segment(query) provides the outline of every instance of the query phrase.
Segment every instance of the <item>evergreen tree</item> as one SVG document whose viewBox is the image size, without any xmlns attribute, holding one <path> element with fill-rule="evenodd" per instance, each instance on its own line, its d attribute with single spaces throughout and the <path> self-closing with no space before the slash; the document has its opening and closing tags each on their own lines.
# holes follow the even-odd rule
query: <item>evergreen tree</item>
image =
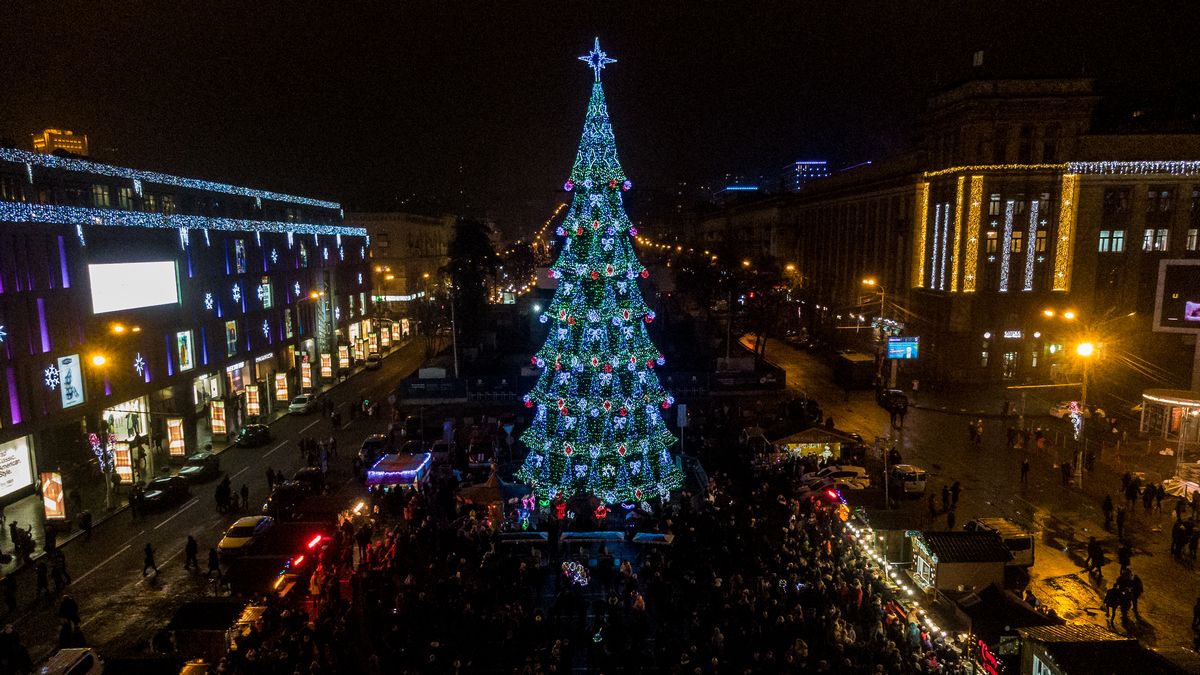
<svg viewBox="0 0 1200 675">
<path fill-rule="evenodd" d="M 530 451 L 517 476 L 532 485 L 541 498 L 590 492 L 608 503 L 664 497 L 682 484 L 681 474 L 668 448 L 675 440 L 661 416 L 675 401 L 662 387 L 654 370 L 665 361 L 648 337 L 646 327 L 656 316 L 644 303 L 637 281 L 649 275 L 633 253 L 631 240 L 637 233 L 624 210 L 621 196 L 632 187 L 620 167 L 599 73 L 611 60 L 601 51 L 597 40 L 591 54 L 582 58 L 596 71 L 576 161 L 564 189 L 573 194 L 571 209 L 556 233 L 564 238 L 558 258 L 548 273 L 559 282 L 554 297 L 538 319 L 550 325 L 547 341 L 531 361 L 543 370 L 535 387 L 523 400 L 534 412 L 533 422 L 521 438 Z"/>
</svg>

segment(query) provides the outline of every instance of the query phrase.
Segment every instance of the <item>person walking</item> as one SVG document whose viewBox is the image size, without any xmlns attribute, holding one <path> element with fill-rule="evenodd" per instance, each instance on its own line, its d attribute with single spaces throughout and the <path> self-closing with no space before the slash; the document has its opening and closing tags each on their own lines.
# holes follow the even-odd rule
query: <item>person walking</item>
<svg viewBox="0 0 1200 675">
<path fill-rule="evenodd" d="M 1106 591 L 1103 602 L 1109 627 L 1114 629 L 1117 608 L 1120 606 L 1121 599 L 1120 598 L 1121 592 L 1118 586 L 1114 584 Z"/>
<path fill-rule="evenodd" d="M 1087 556 L 1083 570 L 1090 574 L 1093 573 L 1099 578 L 1103 578 L 1102 566 L 1105 564 L 1103 548 L 1094 536 L 1089 538 L 1087 546 Z"/>
<path fill-rule="evenodd" d="M 958 503 L 961 490 L 961 486 L 959 481 L 955 480 L 950 487 L 951 499 L 951 509 L 956 508 Z"/>
<path fill-rule="evenodd" d="M 911 388 L 913 399 L 914 405 L 919 399 L 919 395 L 920 383 L 919 379 L 913 379 L 911 384 Z"/>
<path fill-rule="evenodd" d="M 1023 458 L 1020 469 L 1020 482 L 1022 486 L 1027 485 L 1029 472 L 1030 472 L 1030 462 L 1027 456 Z"/>
<path fill-rule="evenodd" d="M 955 511 L 952 507 L 951 509 L 946 512 L 947 530 L 954 530 L 956 518 Z"/>
<path fill-rule="evenodd" d="M 58 616 L 71 624 L 73 628 L 77 628 L 81 622 L 79 614 L 79 609 L 77 601 L 69 594 L 64 594 L 60 603 L 58 611 Z"/>
<path fill-rule="evenodd" d="M 219 556 L 216 548 L 210 548 L 208 555 L 208 567 L 207 578 L 211 579 L 214 573 L 219 581 L 223 580 L 222 573 L 220 566 Z"/>
<path fill-rule="evenodd" d="M 1135 617 L 1140 620 L 1139 605 L 1139 600 L 1144 591 L 1143 583 L 1139 575 L 1133 572 L 1129 587 L 1133 612 Z"/>
<path fill-rule="evenodd" d="M 268 493 L 272 492 L 274 488 L 275 482 L 275 475 L 273 469 L 269 466 L 266 471 L 266 476 L 268 489 Z"/>
<path fill-rule="evenodd" d="M 154 551 L 150 542 L 146 542 L 144 549 L 144 561 L 142 575 L 146 578 L 148 569 L 153 569 L 155 576 L 158 576 L 158 569 L 154 557 Z"/>
<path fill-rule="evenodd" d="M 942 509 L 944 511 L 948 511 L 950 507 L 950 490 L 949 486 L 944 484 L 941 491 Z"/>
<path fill-rule="evenodd" d="M 1143 491 L 1142 496 L 1143 507 L 1147 517 L 1152 513 L 1154 500 L 1157 495 L 1157 489 L 1153 486 L 1149 486 Z"/>
<path fill-rule="evenodd" d="M 193 536 L 189 534 L 185 546 L 185 569 L 195 569 L 198 573 L 199 567 L 197 558 L 198 554 L 198 543 Z"/>
<path fill-rule="evenodd" d="M 1116 523 L 1118 539 L 1123 540 L 1124 529 L 1127 516 L 1127 511 L 1124 506 L 1117 508 L 1116 517 Z"/>
<path fill-rule="evenodd" d="M 35 567 L 36 587 L 36 594 L 38 598 L 50 595 L 48 573 L 49 571 L 48 566 L 44 560 L 39 560 Z"/>
<path fill-rule="evenodd" d="M 1162 510 L 1162 503 L 1166 495 L 1166 491 L 1162 484 L 1158 484 L 1155 497 L 1156 503 L 1155 510 L 1160 514 Z"/>
<path fill-rule="evenodd" d="M 1101 508 L 1105 518 L 1105 528 L 1108 529 L 1113 525 L 1114 504 L 1111 495 L 1106 495 L 1102 502 Z"/>
<path fill-rule="evenodd" d="M 17 583 L 14 575 L 11 573 L 4 577 L 2 582 L 0 582 L 0 587 L 2 587 L 4 603 L 8 612 L 14 612 L 17 606 Z"/>
<path fill-rule="evenodd" d="M 243 483 L 240 489 L 241 505 L 243 510 L 249 507 L 249 489 L 247 484 Z"/>
<path fill-rule="evenodd" d="M 929 516 L 931 521 L 936 517 L 937 513 L 934 496 L 931 492 L 928 496 L 928 506 Z"/>
</svg>

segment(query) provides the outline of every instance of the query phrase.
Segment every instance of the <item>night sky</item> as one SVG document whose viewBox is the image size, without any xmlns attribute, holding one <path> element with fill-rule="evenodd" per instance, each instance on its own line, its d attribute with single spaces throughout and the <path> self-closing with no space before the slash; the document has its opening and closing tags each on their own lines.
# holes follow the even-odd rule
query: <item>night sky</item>
<svg viewBox="0 0 1200 675">
<path fill-rule="evenodd" d="M 343 201 L 348 207 L 436 203 L 482 209 L 513 237 L 531 231 L 547 214 L 572 163 L 592 74 L 575 56 L 588 52 L 594 35 L 617 62 L 605 71 L 604 80 L 624 168 L 638 187 L 670 190 L 679 180 L 709 180 L 727 172 L 774 172 L 791 159 L 821 158 L 843 166 L 903 149 L 927 93 L 969 75 L 972 52 L 982 48 L 989 73 L 1045 76 L 1089 74 L 1118 89 L 1173 91 L 1196 74 L 1195 13 L 1182 3 L 1052 2 L 848 2 L 672 3 L 642 2 L 330 3 L 27 2 L 0 8 L 0 136 L 27 148 L 29 133 L 49 126 L 89 133 L 93 157 L 104 161 Z"/>
</svg>

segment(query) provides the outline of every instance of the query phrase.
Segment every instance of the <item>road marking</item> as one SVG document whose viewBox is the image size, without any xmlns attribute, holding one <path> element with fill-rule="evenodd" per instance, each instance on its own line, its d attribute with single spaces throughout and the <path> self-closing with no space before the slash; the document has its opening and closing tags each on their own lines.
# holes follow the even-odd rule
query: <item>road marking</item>
<svg viewBox="0 0 1200 675">
<path fill-rule="evenodd" d="M 318 419 L 312 422 L 306 426 L 302 429 L 301 428 L 301 433 L 302 433 L 315 425 L 322 420 Z"/>
<path fill-rule="evenodd" d="M 281 443 L 274 448 L 263 455 L 264 458 L 271 455 L 278 450 L 284 447 L 287 443 L 286 441 Z"/>
<path fill-rule="evenodd" d="M 192 500 L 179 509 L 172 515 L 157 525 L 153 529 L 155 530 L 159 529 L 191 507 L 198 503 L 199 497 L 191 499 Z"/>
<path fill-rule="evenodd" d="M 131 548 L 131 544 L 127 544 L 111 556 L 83 574 L 74 578 L 71 583 L 71 585 L 77 584 L 103 566 Z"/>
<path fill-rule="evenodd" d="M 348 422 L 340 428 L 343 430 L 346 430 L 350 428 L 351 424 L 351 422 Z"/>
<path fill-rule="evenodd" d="M 231 479 L 236 477 L 240 475 L 246 471 L 251 467 L 247 466 L 241 470 L 231 476 Z"/>
</svg>

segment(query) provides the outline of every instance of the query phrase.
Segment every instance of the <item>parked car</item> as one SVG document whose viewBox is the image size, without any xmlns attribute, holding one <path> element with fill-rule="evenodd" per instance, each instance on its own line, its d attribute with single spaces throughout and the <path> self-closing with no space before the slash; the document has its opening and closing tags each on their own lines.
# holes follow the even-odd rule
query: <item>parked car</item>
<svg viewBox="0 0 1200 675">
<path fill-rule="evenodd" d="M 1056 418 L 1063 419 L 1067 418 L 1071 413 L 1071 405 L 1076 402 L 1069 401 L 1062 401 L 1051 406 L 1048 411 L 1051 416 Z M 1094 416 L 1101 418 L 1106 417 L 1105 411 L 1099 407 L 1091 406 L 1080 406 L 1079 410 L 1084 419 L 1089 419 Z"/>
<path fill-rule="evenodd" d="M 1013 560 L 1008 563 L 1009 566 L 1030 567 L 1034 566 L 1034 534 L 1028 529 L 1007 518 L 980 518 L 968 522 L 963 528 L 968 531 L 984 531 L 996 533 L 1003 541 L 1005 546 L 1013 556 Z"/>
<path fill-rule="evenodd" d="M 419 417 L 410 415 L 406 417 L 404 423 L 402 431 L 404 437 L 409 438 L 418 438 L 422 435 L 421 422 Z"/>
<path fill-rule="evenodd" d="M 325 488 L 326 480 L 325 474 L 317 467 L 303 467 L 295 472 L 291 480 L 304 486 L 310 493 L 319 494 L 323 492 Z"/>
<path fill-rule="evenodd" d="M 863 485 L 848 479 L 825 479 L 812 479 L 806 482 L 797 494 L 799 498 L 814 497 L 824 497 L 832 499 L 830 491 L 840 494 L 845 492 L 866 489 Z"/>
<path fill-rule="evenodd" d="M 869 474 L 866 468 L 860 466 L 846 465 L 829 465 L 817 471 L 802 476 L 802 480 L 808 480 L 813 478 L 841 480 L 853 481 L 865 488 L 870 486 L 870 479 Z"/>
<path fill-rule="evenodd" d="M 367 369 L 373 370 L 381 368 L 382 364 L 382 359 L 379 353 L 369 353 L 364 363 L 364 367 Z"/>
<path fill-rule="evenodd" d="M 358 454 L 360 460 L 364 466 L 370 466 L 382 455 L 387 453 L 388 449 L 388 437 L 381 434 L 374 434 L 369 436 L 363 441 Z"/>
<path fill-rule="evenodd" d="M 927 471 L 917 466 L 909 464 L 897 464 L 890 467 L 888 477 L 890 489 L 895 490 L 898 494 L 921 494 L 925 492 L 927 481 Z"/>
<path fill-rule="evenodd" d="M 166 508 L 180 503 L 189 497 L 189 489 L 187 480 L 178 476 L 162 476 L 151 480 L 146 485 L 142 497 L 143 508 L 150 509 Z"/>
<path fill-rule="evenodd" d="M 288 409 L 288 413 L 302 415 L 310 413 L 314 409 L 316 401 L 314 396 L 310 394 L 302 394 L 293 398 L 289 404 Z"/>
<path fill-rule="evenodd" d="M 98 654 L 89 648 L 62 648 L 35 670 L 40 675 L 101 675 L 104 671 L 104 662 Z"/>
<path fill-rule="evenodd" d="M 285 481 L 275 486 L 262 508 L 262 514 L 280 520 L 291 520 L 298 512 L 300 505 L 311 492 L 309 488 L 296 481 Z"/>
<path fill-rule="evenodd" d="M 268 516 L 259 515 L 243 517 L 233 523 L 219 542 L 217 548 L 220 554 L 228 556 L 242 554 L 252 549 L 257 541 L 261 540 L 262 535 L 274 525 L 275 520 Z"/>
<path fill-rule="evenodd" d="M 236 445 L 242 447 L 258 447 L 270 442 L 272 438 L 269 427 L 262 424 L 247 424 L 240 429 L 235 440 Z"/>
<path fill-rule="evenodd" d="M 192 455 L 187 458 L 184 466 L 180 468 L 179 475 L 189 481 L 194 482 L 204 482 L 221 474 L 218 456 L 210 452 L 201 452 Z"/>
</svg>

